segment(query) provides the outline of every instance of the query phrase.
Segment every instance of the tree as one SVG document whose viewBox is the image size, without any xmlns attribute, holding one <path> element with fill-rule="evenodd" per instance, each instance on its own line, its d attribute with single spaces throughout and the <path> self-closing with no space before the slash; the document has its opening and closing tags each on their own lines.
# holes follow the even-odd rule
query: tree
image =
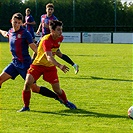
<svg viewBox="0 0 133 133">
<path fill-rule="evenodd" d="M 132 2 L 128 4 L 126 2 L 122 5 L 121 0 L 65 0 L 67 1 L 59 0 L 25 0 L 24 4 L 21 0 L 0 0 L 0 17 L 3 19 L 0 19 L 0 24 L 4 29 L 8 30 L 10 26 L 10 20 L 12 16 L 15 12 L 21 12 L 24 16 L 25 14 L 25 10 L 28 6 L 30 8 L 32 12 L 31 12 L 37 24 L 35 28 L 37 28 L 40 22 L 40 16 L 45 13 L 45 8 L 46 4 L 50 2 L 54 3 L 55 9 L 54 15 L 58 17 L 57 18 L 63 22 L 64 26 L 64 31 L 114 31 L 115 19 L 115 7 L 116 9 L 116 21 L 117 31 L 132 31 L 133 23 L 133 4 Z M 116 8 L 115 6 L 116 3 Z"/>
</svg>

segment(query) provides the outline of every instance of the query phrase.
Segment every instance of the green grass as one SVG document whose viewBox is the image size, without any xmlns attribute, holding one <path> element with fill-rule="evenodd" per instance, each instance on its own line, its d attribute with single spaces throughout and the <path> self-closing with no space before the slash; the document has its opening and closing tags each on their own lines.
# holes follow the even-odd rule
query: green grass
<svg viewBox="0 0 133 133">
<path fill-rule="evenodd" d="M 133 105 L 132 94 L 133 96 L 132 89 L 132 44 L 94 44 L 76 43 L 78 44 L 63 43 L 61 46 L 61 51 L 65 53 L 71 57 L 80 67 L 79 73 L 75 76 L 73 69 L 70 65 L 63 61 L 58 58 L 55 58 L 59 61 L 69 66 L 71 70 L 66 74 L 59 70 L 60 84 L 65 91 L 69 100 L 73 102 L 77 105 L 78 109 L 76 110 L 70 110 L 65 107 L 56 101 L 42 96 L 34 93 L 32 93 L 31 103 L 30 105 L 31 111 L 29 112 L 17 113 L 16 111 L 22 107 L 21 90 L 22 92 L 24 81 L 19 77 L 17 77 L 16 80 L 9 80 L 3 84 L 0 93 L 0 133 L 65 133 L 131 133 L 133 129 L 133 124 L 132 120 L 127 117 L 127 111 L 130 106 Z M 9 51 L 9 47 L 7 43 L 0 43 L 0 72 L 11 60 L 11 55 Z M 40 78 L 37 83 L 44 86 L 51 88 L 49 84 L 45 82 Z"/>
</svg>

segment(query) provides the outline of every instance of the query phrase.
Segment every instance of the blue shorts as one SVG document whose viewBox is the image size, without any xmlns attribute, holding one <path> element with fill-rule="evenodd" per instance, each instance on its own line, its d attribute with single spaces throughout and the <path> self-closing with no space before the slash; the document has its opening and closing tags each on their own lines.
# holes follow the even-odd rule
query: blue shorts
<svg viewBox="0 0 133 133">
<path fill-rule="evenodd" d="M 20 68 L 13 65 L 15 64 L 11 63 L 4 69 L 4 73 L 5 72 L 11 76 L 13 78 L 11 79 L 15 79 L 19 74 L 24 80 L 26 77 L 27 71 L 29 67 Z"/>
</svg>

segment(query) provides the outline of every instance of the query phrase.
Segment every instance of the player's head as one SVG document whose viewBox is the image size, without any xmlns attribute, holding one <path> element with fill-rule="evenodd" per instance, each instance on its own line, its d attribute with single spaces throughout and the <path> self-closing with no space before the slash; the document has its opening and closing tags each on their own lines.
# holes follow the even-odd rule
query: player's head
<svg viewBox="0 0 133 133">
<path fill-rule="evenodd" d="M 31 10 L 30 8 L 26 8 L 25 13 L 26 13 L 26 17 L 27 16 L 30 14 Z"/>
<path fill-rule="evenodd" d="M 20 13 L 15 13 L 12 17 L 11 21 L 13 29 L 16 31 L 18 31 L 19 30 L 21 25 L 22 25 L 23 19 L 23 15 Z"/>
<path fill-rule="evenodd" d="M 46 6 L 46 12 L 48 16 L 51 16 L 52 15 L 54 11 L 54 7 L 53 3 L 48 3 Z"/>
<path fill-rule="evenodd" d="M 62 28 L 63 24 L 61 21 L 57 20 L 52 20 L 54 21 L 50 21 L 50 25 L 49 26 L 51 33 L 55 35 L 57 37 L 61 36 L 62 32 Z"/>
</svg>

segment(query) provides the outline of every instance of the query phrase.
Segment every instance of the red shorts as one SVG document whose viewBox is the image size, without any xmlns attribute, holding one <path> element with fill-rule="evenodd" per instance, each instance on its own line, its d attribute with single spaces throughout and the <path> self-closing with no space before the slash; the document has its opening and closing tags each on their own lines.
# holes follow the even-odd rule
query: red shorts
<svg viewBox="0 0 133 133">
<path fill-rule="evenodd" d="M 28 74 L 30 74 L 34 77 L 35 81 L 38 80 L 41 75 L 43 75 L 43 79 L 48 82 L 52 84 L 60 82 L 59 81 L 57 73 L 57 70 L 55 66 L 49 67 L 47 67 L 39 65 L 30 65 L 30 68 L 28 70 Z"/>
</svg>

